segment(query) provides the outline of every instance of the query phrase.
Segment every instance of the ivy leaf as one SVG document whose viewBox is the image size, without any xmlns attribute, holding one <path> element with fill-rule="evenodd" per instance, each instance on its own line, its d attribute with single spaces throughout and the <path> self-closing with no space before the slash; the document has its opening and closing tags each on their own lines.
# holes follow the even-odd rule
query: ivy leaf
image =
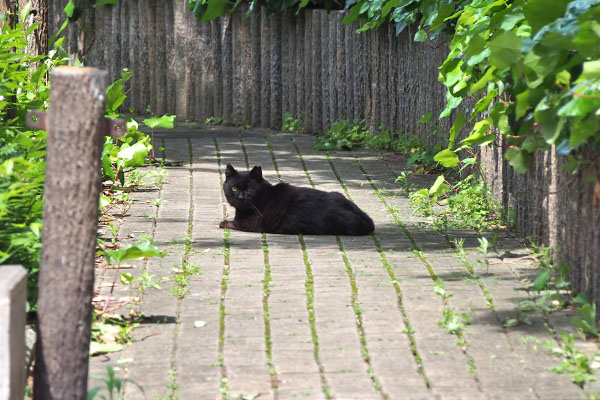
<svg viewBox="0 0 600 400">
<path fill-rule="evenodd" d="M 496 67 L 495 66 L 491 66 L 491 67 L 487 69 L 485 73 L 481 79 L 471 86 L 470 93 L 471 94 L 473 94 L 482 89 L 486 86 L 488 82 L 494 78 L 494 72 L 496 71 Z"/>
<path fill-rule="evenodd" d="M 108 113 L 112 113 L 116 112 L 119 107 L 120 107 L 126 98 L 126 94 L 123 94 L 123 89 L 122 80 L 120 79 L 113 83 L 107 88 L 106 93 L 107 91 L 106 108 Z"/>
<path fill-rule="evenodd" d="M 418 30 L 414 37 L 414 41 L 417 42 L 424 42 L 427 38 L 427 32 L 423 30 Z"/>
<path fill-rule="evenodd" d="M 585 143 L 590 138 L 594 136 L 598 133 L 599 129 L 598 122 L 597 118 L 593 115 L 589 115 L 588 117 L 575 121 L 570 132 L 569 143 L 569 147 L 573 148 L 577 148 L 581 145 Z"/>
<path fill-rule="evenodd" d="M 448 147 L 449 149 L 453 147 L 456 139 L 459 133 L 465 125 L 466 121 L 465 117 L 463 113 L 459 111 L 453 124 L 450 130 L 449 146 Z"/>
<path fill-rule="evenodd" d="M 440 175 L 429 190 L 429 195 L 431 196 L 438 197 L 442 196 L 447 193 L 450 189 L 449 185 L 445 183 L 445 179 L 444 175 Z"/>
<path fill-rule="evenodd" d="M 540 271 L 539 271 L 533 284 L 533 286 L 538 292 L 542 290 L 547 287 L 547 285 L 551 278 L 551 274 L 549 270 L 542 270 Z"/>
<path fill-rule="evenodd" d="M 572 0 L 553 0 L 551 6 L 547 0 L 529 0 L 523 7 L 523 12 L 533 31 L 535 33 L 545 26 L 555 21 L 564 15 L 567 5 Z"/>
<path fill-rule="evenodd" d="M 360 14 L 360 10 L 363 3 L 362 2 L 357 4 L 356 4 L 352 7 L 347 15 L 343 18 L 342 23 L 342 24 L 346 25 L 350 24 L 356 20 Z"/>
<path fill-rule="evenodd" d="M 489 42 L 489 46 L 491 53 L 489 60 L 490 65 L 496 66 L 499 69 L 504 69 L 509 67 L 516 63 L 521 58 L 521 39 L 514 32 L 510 31 L 496 37 Z"/>
<path fill-rule="evenodd" d="M 117 4 L 117 0 L 99 0 L 95 3 L 94 7 L 99 7 L 107 5 L 115 5 Z"/>
<path fill-rule="evenodd" d="M 208 5 L 205 11 L 202 16 L 201 21 L 204 22 L 212 20 L 222 16 L 227 12 L 228 6 L 228 2 L 220 0 L 212 0 L 208 1 Z"/>
<path fill-rule="evenodd" d="M 531 162 L 531 158 L 529 154 L 517 147 L 506 150 L 505 157 L 513 167 L 517 173 L 526 173 Z"/>
<path fill-rule="evenodd" d="M 174 123 L 175 115 L 164 115 L 161 117 L 155 117 L 143 120 L 144 124 L 153 129 L 159 127 L 157 128 L 162 128 L 171 129 L 174 127 Z"/>
<path fill-rule="evenodd" d="M 595 60 L 593 61 L 588 61 L 583 63 L 583 70 L 577 81 L 578 83 L 585 80 L 600 79 L 600 60 Z"/>
<path fill-rule="evenodd" d="M 479 121 L 475 124 L 469 136 L 460 143 L 468 145 L 476 144 L 482 146 L 490 143 L 494 141 L 496 135 L 493 133 L 487 134 L 491 127 L 491 122 L 486 119 L 485 120 Z"/>
<path fill-rule="evenodd" d="M 447 103 L 446 107 L 442 112 L 439 117 L 439 119 L 449 116 L 454 108 L 458 107 L 463 100 L 465 98 L 458 96 L 454 96 L 449 92 L 451 91 L 447 91 L 446 95 Z"/>
<path fill-rule="evenodd" d="M 139 166 L 144 166 L 145 159 L 148 155 L 148 147 L 142 142 L 137 142 L 133 145 L 125 148 L 125 144 L 121 147 L 122 149 L 118 152 L 117 157 L 123 161 L 123 168 Z"/>
<path fill-rule="evenodd" d="M 600 109 L 600 97 L 583 97 L 587 95 L 600 96 L 600 90 L 593 88 L 593 84 L 585 87 L 580 94 L 574 94 L 572 99 L 560 108 L 557 112 L 558 116 L 565 117 L 583 116 Z M 576 86 L 574 92 L 578 91 Z"/>
<path fill-rule="evenodd" d="M 128 245 L 118 250 L 105 250 L 105 253 L 109 262 L 114 263 L 119 263 L 127 260 L 152 257 L 164 257 L 165 253 L 160 251 L 157 247 L 153 245 L 148 241 L 144 241 L 137 243 Z"/>
<path fill-rule="evenodd" d="M 434 161 L 439 163 L 443 166 L 447 168 L 451 168 L 456 167 L 459 163 L 459 159 L 457 155 L 453 150 L 446 149 L 437 153 L 434 157 Z"/>
</svg>

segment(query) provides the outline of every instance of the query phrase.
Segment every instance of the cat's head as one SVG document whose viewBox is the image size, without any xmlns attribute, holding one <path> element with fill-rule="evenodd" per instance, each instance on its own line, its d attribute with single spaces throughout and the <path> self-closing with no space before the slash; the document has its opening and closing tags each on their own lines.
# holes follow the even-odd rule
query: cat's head
<svg viewBox="0 0 600 400">
<path fill-rule="evenodd" d="M 252 208 L 251 202 L 255 207 L 258 207 L 257 201 L 259 200 L 265 187 L 270 185 L 262 176 L 262 170 L 260 166 L 254 166 L 250 171 L 244 172 L 235 170 L 231 164 L 228 164 L 225 172 L 226 179 L 223 186 L 227 202 L 237 209 Z"/>
</svg>

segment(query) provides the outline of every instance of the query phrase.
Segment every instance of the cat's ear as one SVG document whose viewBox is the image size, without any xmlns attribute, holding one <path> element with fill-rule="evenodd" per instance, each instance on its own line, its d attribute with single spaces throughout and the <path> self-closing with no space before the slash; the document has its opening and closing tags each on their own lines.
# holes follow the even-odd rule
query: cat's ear
<svg viewBox="0 0 600 400">
<path fill-rule="evenodd" d="M 250 172 L 250 175 L 258 179 L 262 179 L 262 171 L 261 166 L 254 166 Z"/>
<path fill-rule="evenodd" d="M 226 178 L 229 178 L 237 174 L 237 172 L 231 164 L 227 164 L 225 174 Z"/>
</svg>

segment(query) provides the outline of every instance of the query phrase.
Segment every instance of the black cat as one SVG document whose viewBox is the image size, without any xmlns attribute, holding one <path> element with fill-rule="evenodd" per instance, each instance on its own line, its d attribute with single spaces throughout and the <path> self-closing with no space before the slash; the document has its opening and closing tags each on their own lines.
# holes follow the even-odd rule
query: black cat
<svg viewBox="0 0 600 400">
<path fill-rule="evenodd" d="M 367 235 L 375 229 L 371 218 L 341 194 L 336 192 L 326 192 L 314 189 L 298 187 L 285 183 L 271 184 L 263 178 L 261 166 L 254 166 L 250 172 L 237 172 L 231 164 L 227 164 L 225 181 L 223 187 L 228 203 L 237 210 L 233 221 L 222 220 L 219 227 L 252 232 L 286 234 L 341 235 Z"/>
</svg>

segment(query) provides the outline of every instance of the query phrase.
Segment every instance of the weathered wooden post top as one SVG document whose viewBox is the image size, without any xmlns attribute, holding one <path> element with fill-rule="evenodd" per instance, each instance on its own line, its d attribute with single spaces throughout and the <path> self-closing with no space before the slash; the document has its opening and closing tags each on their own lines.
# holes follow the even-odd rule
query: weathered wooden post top
<svg viewBox="0 0 600 400">
<path fill-rule="evenodd" d="M 47 131 L 47 158 L 38 305 L 38 334 L 34 375 L 34 399 L 85 399 L 87 394 L 89 347 L 92 312 L 91 301 L 93 289 L 99 198 L 101 190 L 101 155 L 104 136 L 122 125 L 109 122 L 105 119 L 106 88 L 107 72 L 93 68 L 57 67 L 51 71 L 51 87 L 50 108 L 47 114 L 35 112 L 39 120 L 30 124 Z"/>
</svg>

